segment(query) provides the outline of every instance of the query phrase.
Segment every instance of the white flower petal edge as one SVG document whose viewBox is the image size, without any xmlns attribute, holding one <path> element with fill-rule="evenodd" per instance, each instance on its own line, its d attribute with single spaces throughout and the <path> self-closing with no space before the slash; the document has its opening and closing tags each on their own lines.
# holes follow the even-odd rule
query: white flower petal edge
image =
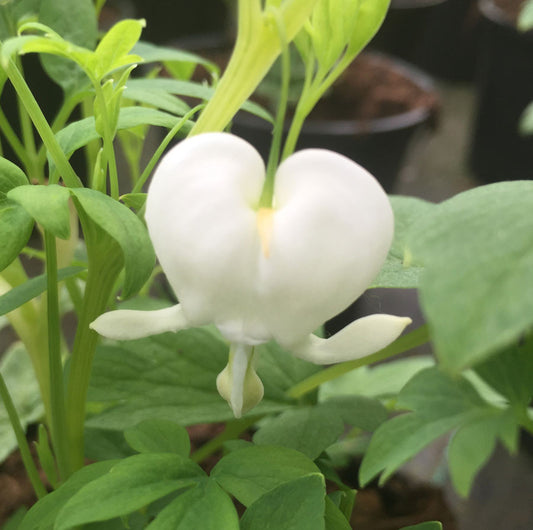
<svg viewBox="0 0 533 530">
<path fill-rule="evenodd" d="M 116 340 L 128 340 L 141 338 L 165 332 L 175 332 L 189 327 L 184 317 L 181 305 L 179 304 L 163 309 L 150 311 L 128 310 L 118 310 L 109 312 L 101 315 L 91 323 L 89 327 L 101 335 Z"/>
<path fill-rule="evenodd" d="M 318 338 L 311 332 L 360 296 L 378 273 L 385 259 L 393 238 L 393 213 L 387 196 L 375 178 L 360 166 L 342 155 L 321 149 L 308 149 L 292 155 L 280 165 L 276 177 L 272 208 L 258 208 L 266 172 L 261 157 L 247 141 L 226 133 L 207 133 L 184 140 L 165 155 L 154 175 L 148 194 L 146 212 L 147 226 L 159 261 L 180 302 L 179 306 L 152 312 L 119 310 L 102 315 L 91 325 L 99 334 L 116 339 L 130 339 L 214 323 L 230 344 L 229 363 L 217 378 L 217 389 L 238 418 L 262 400 L 263 386 L 255 371 L 255 346 L 273 339 L 296 356 L 318 364 L 341 362 L 369 355 L 393 342 L 411 321 L 407 318 L 378 314 L 357 320 L 329 339 Z"/>
</svg>

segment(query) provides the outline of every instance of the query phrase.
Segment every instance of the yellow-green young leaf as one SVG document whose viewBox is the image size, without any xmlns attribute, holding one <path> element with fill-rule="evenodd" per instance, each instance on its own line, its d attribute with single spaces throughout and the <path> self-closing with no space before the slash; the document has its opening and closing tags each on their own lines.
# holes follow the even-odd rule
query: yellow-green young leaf
<svg viewBox="0 0 533 530">
<path fill-rule="evenodd" d="M 350 33 L 351 38 L 348 44 L 348 53 L 354 56 L 361 51 L 377 32 L 383 22 L 391 0 L 360 0 L 360 6 L 356 18 L 355 25 Z"/>
<path fill-rule="evenodd" d="M 135 55 L 128 55 L 139 39 L 142 31 L 145 26 L 145 20 L 123 20 L 114 25 L 104 36 L 96 48 L 94 59 L 93 70 L 96 78 L 100 79 L 110 72 L 124 66 L 141 61 L 142 57 Z"/>
</svg>

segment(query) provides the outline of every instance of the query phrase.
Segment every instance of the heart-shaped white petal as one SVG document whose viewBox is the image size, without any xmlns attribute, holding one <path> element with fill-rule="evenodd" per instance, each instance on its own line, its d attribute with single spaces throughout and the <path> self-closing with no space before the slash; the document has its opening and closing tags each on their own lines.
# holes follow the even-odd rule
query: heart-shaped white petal
<svg viewBox="0 0 533 530">
<path fill-rule="evenodd" d="M 209 133 L 190 138 L 174 147 L 164 158 L 155 174 L 148 194 L 146 218 L 150 235 L 160 262 L 181 303 L 186 320 L 193 326 L 214 322 L 229 341 L 253 345 L 272 339 L 289 348 L 301 342 L 317 327 L 343 309 L 362 293 L 379 271 L 392 240 L 393 230 L 393 214 L 387 197 L 378 182 L 364 169 L 349 159 L 329 151 L 314 149 L 298 152 L 281 164 L 276 177 L 273 210 L 269 215 L 258 214 L 258 205 L 264 180 L 264 165 L 259 155 L 250 144 L 228 133 Z"/>
</svg>

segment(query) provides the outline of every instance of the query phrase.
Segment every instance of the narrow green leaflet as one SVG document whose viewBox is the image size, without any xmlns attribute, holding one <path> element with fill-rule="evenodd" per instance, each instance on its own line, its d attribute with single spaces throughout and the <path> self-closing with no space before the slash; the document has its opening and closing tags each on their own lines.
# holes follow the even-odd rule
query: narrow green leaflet
<svg viewBox="0 0 533 530">
<path fill-rule="evenodd" d="M 127 85 L 122 95 L 124 98 L 144 104 L 149 105 L 167 112 L 174 114 L 178 116 L 182 116 L 188 112 L 190 108 L 184 101 L 165 91 L 161 90 L 147 90 L 140 88 L 131 88 Z"/>
<path fill-rule="evenodd" d="M 190 451 L 190 442 L 188 433 L 182 426 L 170 421 L 158 419 L 153 419 L 144 421 L 132 428 L 126 430 L 124 433 L 127 443 L 136 451 L 140 453 L 174 453 L 188 458 Z"/>
<path fill-rule="evenodd" d="M 442 530 L 442 527 L 443 528 L 441 523 L 437 521 L 433 521 L 429 522 L 426 522 L 415 525 L 404 527 L 399 530 Z"/>
<path fill-rule="evenodd" d="M 81 488 L 107 473 L 117 462 L 110 460 L 109 461 L 101 462 L 87 466 L 74 473 L 60 488 L 46 496 L 35 504 L 29 511 L 24 518 L 21 525 L 17 530 L 52 530 L 59 512 L 63 507 Z"/>
<path fill-rule="evenodd" d="M 325 499 L 325 530 L 351 530 L 352 527 L 342 512 L 337 506 L 331 499 L 329 495 Z"/>
<path fill-rule="evenodd" d="M 128 55 L 139 39 L 143 28 L 145 25 L 145 20 L 122 20 L 113 26 L 104 36 L 96 48 L 91 66 L 96 78 L 100 79 L 110 72 L 119 68 L 135 63 L 139 62 L 143 59 L 136 55 Z"/>
<path fill-rule="evenodd" d="M 533 181 L 516 181 L 498 183 L 477 188 L 460 194 L 433 208 L 429 214 L 421 217 L 411 228 L 408 240 L 414 259 L 426 266 L 420 288 L 421 304 L 430 326 L 436 353 L 443 365 L 456 372 L 480 362 L 517 341 L 533 324 L 531 301 L 533 297 L 533 284 L 531 277 L 533 260 Z"/>
<path fill-rule="evenodd" d="M 147 530 L 190 530 L 194 529 L 203 530 L 239 530 L 239 519 L 231 498 L 212 480 L 205 481 L 186 491 L 180 495 L 160 512 L 153 522 L 148 525 Z"/>
<path fill-rule="evenodd" d="M 338 414 L 346 424 L 367 431 L 373 431 L 379 427 L 388 417 L 388 412 L 386 408 L 380 400 L 368 398 L 363 396 L 354 395 L 352 396 L 341 396 L 332 398 L 321 403 L 320 408 L 334 414 Z"/>
<path fill-rule="evenodd" d="M 312 474 L 283 484 L 265 494 L 249 506 L 241 519 L 241 530 L 292 530 L 296 529 L 317 530 L 325 530 L 325 489 L 324 478 L 319 474 Z"/>
<path fill-rule="evenodd" d="M 70 194 L 67 188 L 55 184 L 53 185 L 26 185 L 15 188 L 8 193 L 8 198 L 20 204 L 33 219 L 55 236 L 61 239 L 68 239 L 70 236 L 70 215 L 68 201 L 69 203 Z"/>
<path fill-rule="evenodd" d="M 39 21 L 59 33 L 65 40 L 82 47 L 92 50 L 96 44 L 98 33 L 98 26 L 94 6 L 92 0 L 41 0 L 40 6 Z M 81 85 L 88 82 L 87 76 L 78 65 L 73 64 L 71 60 L 62 57 L 43 55 L 41 61 L 47 74 L 68 93 L 73 91 Z"/>
<path fill-rule="evenodd" d="M 7 194 L 12 189 L 16 187 L 28 184 L 28 179 L 23 171 L 19 167 L 3 157 L 0 157 L 0 194 Z"/>
<path fill-rule="evenodd" d="M 47 278 L 46 273 L 32 278 L 25 282 L 13 288 L 4 294 L 0 296 L 0 315 L 6 314 L 12 311 L 46 291 L 47 287 Z M 85 270 L 85 267 L 72 266 L 58 270 L 58 281 L 62 281 L 66 279 L 75 277 Z"/>
<path fill-rule="evenodd" d="M 176 454 L 156 454 L 151 453 L 132 456 L 116 464 L 110 472 L 84 486 L 75 493 L 58 514 L 55 530 L 67 530 L 90 522 L 103 521 L 128 514 L 140 509 L 152 502 L 178 490 L 192 486 L 206 477 L 201 468 L 191 461 Z"/>
<path fill-rule="evenodd" d="M 520 408 L 526 408 L 533 398 L 533 334 L 520 344 L 512 346 L 476 366 L 476 373 L 495 390 L 507 398 L 511 404 Z"/>
<path fill-rule="evenodd" d="M 386 260 L 378 276 L 372 283 L 371 288 L 418 288 L 423 270 L 423 266 L 414 262 L 406 240 L 411 226 L 415 225 L 418 219 L 432 211 L 434 204 L 417 198 L 398 196 L 389 196 L 394 211 L 395 231 L 392 245 Z"/>
<path fill-rule="evenodd" d="M 455 434 L 450 443 L 448 451 L 448 460 L 451 477 L 455 490 L 461 495 L 466 497 L 470 490 L 476 474 L 483 465 L 487 462 L 495 447 L 500 429 L 500 417 L 496 414 L 491 414 L 486 417 L 477 420 L 461 427 Z"/>
<path fill-rule="evenodd" d="M 270 420 L 254 434 L 254 442 L 259 445 L 278 445 L 295 449 L 303 453 L 313 460 L 337 440 L 344 430 L 344 424 L 340 415 L 335 413 L 333 409 L 318 407 L 306 407 L 287 411 L 275 418 Z"/>
<path fill-rule="evenodd" d="M 283 484 L 311 474 L 318 474 L 319 470 L 309 458 L 295 450 L 281 447 L 261 446 L 252 446 L 234 451 L 223 457 L 212 470 L 211 475 L 223 488 L 243 504 L 248 507 L 266 493 Z"/>
<path fill-rule="evenodd" d="M 120 199 L 126 206 L 135 210 L 138 211 L 144 206 L 146 202 L 147 194 L 145 193 L 131 193 L 129 194 L 121 195 Z"/>
<path fill-rule="evenodd" d="M 123 429 L 132 427 L 144 420 L 155 417 L 172 421 L 185 425 L 206 422 L 233 420 L 232 411 L 216 391 L 216 377 L 227 363 L 228 345 L 206 329 L 191 329 L 172 334 L 168 333 L 139 340 L 122 342 L 114 346 L 101 346 L 97 349 L 91 382 L 89 400 L 113 405 L 88 420 L 89 426 L 110 429 Z M 284 395 L 279 399 L 269 392 L 263 373 L 259 371 L 260 376 L 265 382 L 265 398 L 253 412 L 259 414 L 280 411 L 292 406 L 293 402 Z"/>
<path fill-rule="evenodd" d="M 39 388 L 30 359 L 22 343 L 16 343 L 5 353 L 0 362 L 0 371 L 5 380 L 21 421 L 23 428 L 40 419 L 45 412 L 40 397 Z M 0 399 L 0 463 L 17 447 L 17 442 L 6 411 L 4 405 Z"/>
<path fill-rule="evenodd" d="M 152 272 L 155 262 L 155 255 L 145 226 L 139 218 L 124 205 L 97 191 L 84 188 L 79 188 L 70 190 L 87 216 L 118 243 L 122 251 L 124 259 L 125 276 L 122 297 L 127 298 L 136 293 L 144 284 Z"/>
<path fill-rule="evenodd" d="M 0 271 L 4 270 L 19 254 L 26 244 L 31 234 L 33 226 L 33 220 L 23 207 L 15 202 L 8 199 L 4 194 L 0 193 L 0 239 L 2 243 L 0 246 Z"/>
<path fill-rule="evenodd" d="M 170 129 L 175 126 L 179 118 L 171 114 L 155 109 L 144 107 L 125 107 L 120 109 L 117 127 L 118 130 L 129 129 L 142 125 L 150 125 L 164 127 Z M 56 137 L 63 151 L 69 156 L 75 151 L 92 141 L 100 137 L 96 130 L 95 121 L 93 117 L 89 117 L 72 123 L 57 133 Z M 191 129 L 192 124 L 187 122 L 177 136 L 183 136 Z M 50 166 L 50 170 L 53 171 L 55 167 L 53 161 L 49 156 L 48 161 Z"/>
<path fill-rule="evenodd" d="M 44 424 L 40 424 L 38 428 L 38 438 L 37 442 L 34 442 L 34 446 L 37 452 L 39 462 L 45 474 L 47 479 L 54 489 L 58 488 L 59 480 L 55 460 L 51 448 L 48 433 Z"/>
</svg>

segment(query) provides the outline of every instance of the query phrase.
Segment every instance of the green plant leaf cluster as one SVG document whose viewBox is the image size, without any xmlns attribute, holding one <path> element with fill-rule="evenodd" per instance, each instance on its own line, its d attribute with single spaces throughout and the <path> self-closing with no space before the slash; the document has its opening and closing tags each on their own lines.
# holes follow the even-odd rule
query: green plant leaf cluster
<svg viewBox="0 0 533 530">
<path fill-rule="evenodd" d="M 18 530 L 70 529 L 77 526 L 100 521 L 142 521 L 142 527 L 157 529 L 187 529 L 191 528 L 220 529 L 280 529 L 303 528 L 337 530 L 346 528 L 346 520 L 335 504 L 326 498 L 324 477 L 314 463 L 304 455 L 291 449 L 269 446 L 250 446 L 230 452 L 219 461 L 209 476 L 188 458 L 189 444 L 185 429 L 170 421 L 150 420 L 127 430 L 126 440 L 141 453 L 119 461 L 110 460 L 93 464 L 75 473 L 66 483 L 32 507 L 22 520 Z M 239 527 L 239 518 L 230 496 L 234 497 L 246 507 Z"/>
<path fill-rule="evenodd" d="M 39 396 L 39 387 L 33 371 L 30 359 L 22 343 L 16 343 L 3 355 L 0 364 L 0 371 L 8 387 L 18 413 L 23 428 L 39 420 L 44 414 L 43 404 Z M 16 448 L 17 443 L 3 403 L 0 400 L 0 463 Z"/>
<path fill-rule="evenodd" d="M 448 462 L 452 480 L 457 491 L 464 496 L 468 494 L 476 474 L 489 458 L 497 442 L 501 441 L 512 453 L 516 451 L 521 417 L 512 404 L 508 407 L 496 406 L 484 400 L 470 381 L 464 377 L 448 375 L 436 367 L 423 370 L 414 376 L 399 393 L 396 408 L 411 411 L 394 417 L 380 426 L 371 440 L 360 470 L 361 483 L 366 484 L 382 471 L 380 483 L 384 482 L 407 461 L 433 441 L 447 433 L 454 431 L 448 450 Z"/>
<path fill-rule="evenodd" d="M 456 372 L 481 362 L 502 349 L 517 342 L 533 325 L 531 302 L 533 295 L 533 284 L 530 280 L 533 261 L 533 183 L 528 181 L 498 183 L 481 187 L 462 193 L 438 205 L 422 216 L 412 225 L 406 242 L 415 262 L 425 266 L 420 289 L 420 297 L 423 310 L 429 324 L 436 354 L 443 366 Z"/>
</svg>

